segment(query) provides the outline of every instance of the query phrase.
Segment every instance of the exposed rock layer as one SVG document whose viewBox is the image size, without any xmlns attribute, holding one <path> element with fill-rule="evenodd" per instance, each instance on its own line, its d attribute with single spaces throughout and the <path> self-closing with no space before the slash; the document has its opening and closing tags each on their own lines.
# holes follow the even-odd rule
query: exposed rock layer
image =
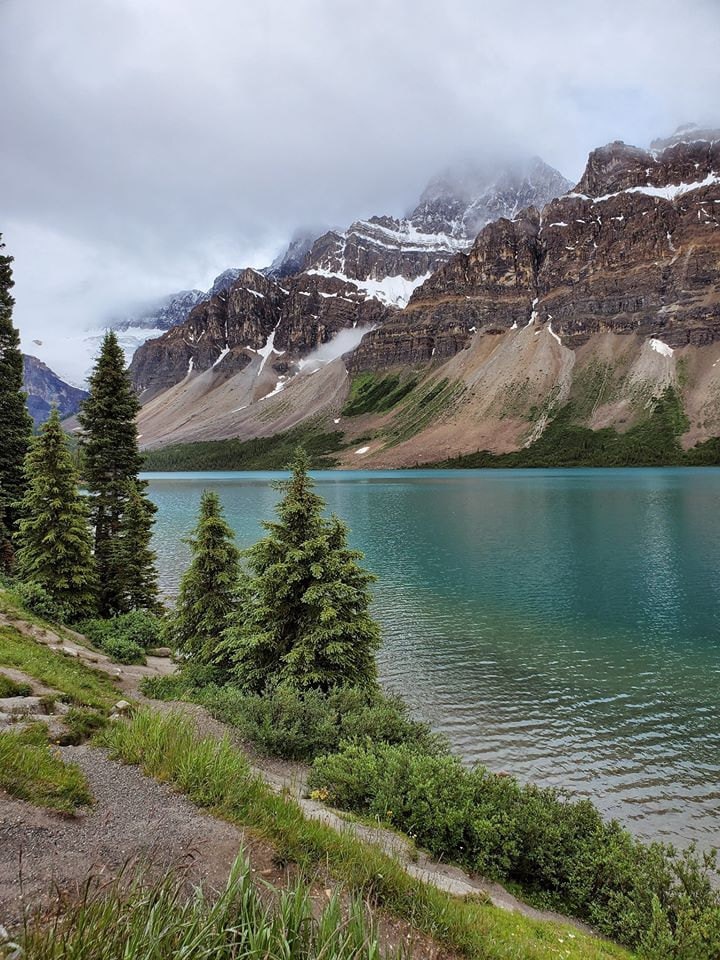
<svg viewBox="0 0 720 960">
<path fill-rule="evenodd" d="M 350 362 L 353 369 L 378 369 L 399 364 L 417 364 L 449 356 L 466 346 L 474 329 L 505 330 L 530 321 L 552 324 L 552 330 L 571 346 L 579 346 L 594 332 L 634 333 L 663 338 L 670 346 L 710 343 L 720 337 L 720 133 L 715 137 L 665 142 L 660 150 L 646 151 L 617 142 L 593 151 L 577 188 L 543 207 L 542 214 L 531 208 L 512 220 L 502 219 L 483 228 L 470 252 L 458 254 L 414 292 L 406 309 L 365 338 Z"/>
</svg>

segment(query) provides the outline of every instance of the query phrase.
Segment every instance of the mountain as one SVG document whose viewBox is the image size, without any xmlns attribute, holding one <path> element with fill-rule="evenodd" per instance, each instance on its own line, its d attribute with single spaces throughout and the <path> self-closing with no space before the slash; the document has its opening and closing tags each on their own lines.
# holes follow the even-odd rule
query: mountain
<svg viewBox="0 0 720 960">
<path fill-rule="evenodd" d="M 62 419 L 75 414 L 79 409 L 81 402 L 88 396 L 87 392 L 72 386 L 63 381 L 44 363 L 34 356 L 23 354 L 24 389 L 27 394 L 27 406 L 37 428 L 47 419 L 53 404 L 57 405 Z"/>
<path fill-rule="evenodd" d="M 186 323 L 140 350 L 133 365 L 139 386 L 149 391 L 139 419 L 146 447 L 203 439 L 265 437 L 305 422 L 318 429 L 342 431 L 349 445 L 341 461 L 346 465 L 405 466 L 487 449 L 500 452 L 521 449 L 540 437 L 562 410 L 580 428 L 628 430 L 646 421 L 669 386 L 680 403 L 673 428 L 682 429 L 684 447 L 720 434 L 720 133 L 686 128 L 644 150 L 617 141 L 593 151 L 578 185 L 544 204 L 515 210 L 485 225 L 469 248 L 450 254 L 437 267 L 406 224 L 422 215 L 424 229 L 439 229 L 446 241 L 459 240 L 472 203 L 447 203 L 437 187 L 404 222 L 373 217 L 362 230 L 402 232 L 408 242 L 360 244 L 358 225 L 315 241 L 301 273 L 279 283 L 246 273 L 228 295 L 228 303 L 197 308 Z M 308 351 L 329 340 L 338 344 L 350 324 L 361 341 L 308 364 Z M 388 279 L 397 277 L 414 286 L 403 309 L 387 304 Z M 167 379 L 159 390 L 157 377 L 173 348 L 179 356 L 163 369 Z M 374 316 L 361 313 L 375 302 Z"/>
<path fill-rule="evenodd" d="M 286 250 L 279 254 L 268 268 L 262 271 L 269 277 L 277 280 L 294 275 L 302 271 L 306 258 L 313 246 L 317 233 L 313 232 L 301 231 L 292 238 Z"/>
<path fill-rule="evenodd" d="M 329 232 L 314 242 L 302 267 L 307 274 L 338 278 L 353 285 L 390 306 L 404 307 L 415 289 L 454 255 L 469 248 L 480 230 L 488 223 L 505 216 L 513 217 L 518 211 L 532 204 L 543 205 L 550 199 L 567 191 L 572 184 L 537 157 L 508 167 L 484 167 L 468 164 L 449 169 L 431 180 L 415 208 L 406 218 L 378 217 L 356 221 L 343 233 Z"/>
<path fill-rule="evenodd" d="M 264 398 L 270 391 L 283 389 L 286 381 L 301 370 L 308 356 L 323 347 L 323 363 L 336 352 L 326 346 L 343 330 L 359 331 L 343 340 L 344 350 L 370 326 L 382 325 L 393 311 L 405 306 L 413 291 L 439 267 L 472 244 L 477 230 L 499 212 L 511 213 L 531 201 L 544 202 L 571 185 L 555 170 L 535 158 L 508 168 L 465 166 L 447 171 L 430 182 L 413 211 L 404 220 L 386 216 L 356 221 L 344 232 L 331 231 L 312 241 L 308 233 L 297 234 L 286 251 L 266 270 L 237 272 L 231 285 L 208 296 L 191 311 L 186 322 L 139 348 L 131 366 L 132 377 L 145 402 L 161 392 L 213 368 L 213 385 L 244 368 L 264 376 L 247 394 L 248 404 Z M 269 354 L 252 367 L 251 361 L 266 349 Z"/>
</svg>

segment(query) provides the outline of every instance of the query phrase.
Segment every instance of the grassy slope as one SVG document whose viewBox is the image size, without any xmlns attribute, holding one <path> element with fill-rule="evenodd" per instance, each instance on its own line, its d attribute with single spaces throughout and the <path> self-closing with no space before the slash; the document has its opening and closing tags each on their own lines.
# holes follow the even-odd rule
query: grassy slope
<svg viewBox="0 0 720 960">
<path fill-rule="evenodd" d="M 298 445 L 303 445 L 311 459 L 312 466 L 317 469 L 334 467 L 338 460 L 332 455 L 344 447 L 342 431 L 326 432 L 308 425 L 271 436 L 245 441 L 230 439 L 173 445 L 144 453 L 144 469 L 150 471 L 213 470 L 284 470 Z"/>
<path fill-rule="evenodd" d="M 679 440 L 687 425 L 681 400 L 675 389 L 669 388 L 656 400 L 651 413 L 623 434 L 611 427 L 593 431 L 579 423 L 579 413 L 573 404 L 567 404 L 560 410 L 537 441 L 526 448 L 509 453 L 497 455 L 485 450 L 429 465 L 442 468 L 533 467 L 592 467 L 720 465 L 720 439 L 711 440 L 684 452 Z"/>
<path fill-rule="evenodd" d="M 118 692 L 108 676 L 33 640 L 10 622 L 0 627 L 0 667 L 14 668 L 55 690 L 65 699 L 74 705 L 64 718 L 67 731 L 65 742 L 79 742 L 102 725 L 108 707 L 118 700 Z M 76 765 L 66 763 L 48 742 L 48 730 L 44 723 L 36 723 L 18 731 L 11 729 L 0 734 L 0 787 L 19 799 L 63 813 L 71 813 L 93 801 L 85 776 Z M 0 588 L 0 611 L 13 620 L 30 622 L 31 615 L 22 609 L 11 591 Z M 0 690 L 4 697 L 28 695 L 27 685 L 14 683 L 3 677 Z M 34 626 L 60 632 L 60 628 L 47 624 L 35 615 L 31 617 Z"/>
<path fill-rule="evenodd" d="M 179 787 L 196 803 L 233 822 L 250 827 L 272 842 L 280 857 L 311 871 L 324 864 L 351 893 L 359 894 L 411 921 L 417 928 L 430 934 L 466 956 L 488 960 L 541 960 L 556 958 L 604 960 L 631 956 L 620 948 L 585 936 L 568 927 L 538 922 L 477 902 L 456 899 L 410 877 L 397 862 L 375 848 L 317 822 L 306 820 L 297 804 L 288 798 L 275 795 L 264 783 L 251 775 L 246 758 L 228 742 L 199 737 L 193 725 L 181 716 L 157 714 L 148 710 L 137 714 L 129 724 L 117 724 L 105 731 L 102 738 L 115 757 L 141 766 L 145 772 Z"/>
<path fill-rule="evenodd" d="M 631 956 L 621 948 L 588 938 L 571 929 L 546 923 L 538 923 L 478 902 L 466 902 L 450 896 L 409 877 L 399 864 L 377 849 L 319 823 L 306 820 L 296 802 L 273 794 L 267 786 L 251 775 L 245 756 L 225 742 L 199 738 L 189 721 L 173 716 L 161 716 L 147 709 L 136 716 L 129 724 L 114 724 L 100 736 L 119 759 L 141 765 L 145 772 L 176 785 L 198 804 L 231 821 L 250 827 L 274 844 L 279 857 L 311 870 L 323 865 L 351 892 L 366 896 L 467 956 L 495 960 L 546 960 L 557 957 L 602 960 Z M 15 667 L 61 692 L 78 705 L 105 707 L 117 698 L 117 691 L 109 678 L 32 640 L 13 626 L 0 627 L 0 665 Z M 18 612 L 6 593 L 0 590 L 0 607 Z M 83 796 L 76 784 L 70 794 Z"/>
<path fill-rule="evenodd" d="M 56 652 L 32 640 L 12 626 L 0 626 L 0 665 L 18 669 L 42 683 L 59 691 L 71 702 L 78 705 L 99 708 L 108 707 L 118 700 L 118 692 L 109 677 L 99 671 L 92 670 L 75 659 Z"/>
<path fill-rule="evenodd" d="M 41 723 L 36 723 L 18 732 L 12 731 L 0 733 L 0 786 L 16 798 L 63 813 L 73 813 L 79 808 L 92 803 L 92 797 L 85 776 L 77 765 L 65 763 L 48 743 L 46 726 Z"/>
</svg>

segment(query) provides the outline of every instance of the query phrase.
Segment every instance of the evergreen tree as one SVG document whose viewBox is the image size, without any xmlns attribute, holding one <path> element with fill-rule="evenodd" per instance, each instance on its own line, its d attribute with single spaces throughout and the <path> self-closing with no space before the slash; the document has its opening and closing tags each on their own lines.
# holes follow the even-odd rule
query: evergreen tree
<svg viewBox="0 0 720 960">
<path fill-rule="evenodd" d="M 228 630 L 227 645 L 235 653 L 237 678 L 244 687 L 260 691 L 270 683 L 287 682 L 297 687 L 325 689 L 343 683 L 361 685 L 375 683 L 376 671 L 374 655 L 380 641 L 379 628 L 369 614 L 370 585 L 376 578 L 359 565 L 363 555 L 347 547 L 347 527 L 334 516 L 329 522 L 322 517 L 324 501 L 314 492 L 306 454 L 299 449 L 291 466 L 291 477 L 277 485 L 285 494 L 277 509 L 278 520 L 264 523 L 268 535 L 248 551 L 249 566 L 253 574 L 251 600 L 246 606 L 244 622 Z"/>
<path fill-rule="evenodd" d="M 92 495 L 92 519 L 95 530 L 95 554 L 100 585 L 99 604 L 101 615 L 106 616 L 123 612 L 126 608 L 126 598 L 131 567 L 127 565 L 122 543 L 122 529 L 123 517 L 134 487 L 141 497 L 145 486 L 137 480 L 143 461 L 139 452 L 136 422 L 139 404 L 129 379 L 122 350 L 114 332 L 110 331 L 104 337 L 100 355 L 89 381 L 89 396 L 83 405 L 79 417 L 83 432 L 83 474 Z"/>
<path fill-rule="evenodd" d="M 53 408 L 49 418 L 33 441 L 25 462 L 27 488 L 22 503 L 23 516 L 18 535 L 17 565 L 20 578 L 39 584 L 58 603 L 70 612 L 72 619 L 79 619 L 93 613 L 95 606 L 97 585 L 92 550 L 92 540 L 85 503 L 78 491 L 78 477 L 74 467 L 57 408 Z"/>
<path fill-rule="evenodd" d="M 19 343 L 19 335 L 12 322 L 12 310 L 14 301 L 10 293 L 13 284 L 11 264 L 13 258 L 0 253 L 0 566 L 6 569 L 11 565 L 13 552 L 10 540 L 18 525 L 18 504 L 25 490 L 24 461 L 32 433 L 32 421 L 26 409 L 26 396 L 23 390 L 23 361 Z M 0 251 L 5 247 L 0 234 Z"/>
<path fill-rule="evenodd" d="M 223 668 L 227 666 L 222 642 L 223 633 L 238 605 L 239 553 L 235 545 L 233 532 L 223 517 L 222 507 L 218 495 L 210 491 L 204 491 L 201 500 L 199 521 L 189 542 L 192 552 L 192 562 L 182 579 L 176 607 L 168 620 L 166 631 L 167 640 L 195 664 L 213 665 Z"/>
<path fill-rule="evenodd" d="M 157 507 L 143 495 L 135 482 L 131 487 L 121 525 L 121 537 L 125 583 L 124 607 L 128 610 L 139 610 L 144 609 L 154 612 L 159 612 L 160 606 L 158 599 L 158 581 L 156 567 L 156 553 L 151 549 L 152 528 Z"/>
</svg>

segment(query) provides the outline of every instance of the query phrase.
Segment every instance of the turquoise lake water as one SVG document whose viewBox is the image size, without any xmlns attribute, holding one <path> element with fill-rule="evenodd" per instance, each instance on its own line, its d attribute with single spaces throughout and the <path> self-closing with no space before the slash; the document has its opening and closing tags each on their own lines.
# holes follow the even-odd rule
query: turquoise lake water
<svg viewBox="0 0 720 960">
<path fill-rule="evenodd" d="M 314 475 L 329 508 L 350 522 L 353 544 L 366 552 L 366 565 L 378 575 L 375 612 L 385 632 L 379 667 L 385 685 L 397 691 L 468 760 L 593 799 L 606 814 L 616 816 L 639 835 L 709 847 L 720 842 L 720 469 L 609 470 L 320 472 Z M 159 507 L 155 539 L 163 588 L 172 595 L 189 557 L 182 540 L 193 527 L 202 489 L 217 490 L 242 547 L 261 535 L 260 520 L 271 516 L 277 498 L 272 473 L 206 473 L 202 474 L 147 474 L 150 495 Z"/>
</svg>

